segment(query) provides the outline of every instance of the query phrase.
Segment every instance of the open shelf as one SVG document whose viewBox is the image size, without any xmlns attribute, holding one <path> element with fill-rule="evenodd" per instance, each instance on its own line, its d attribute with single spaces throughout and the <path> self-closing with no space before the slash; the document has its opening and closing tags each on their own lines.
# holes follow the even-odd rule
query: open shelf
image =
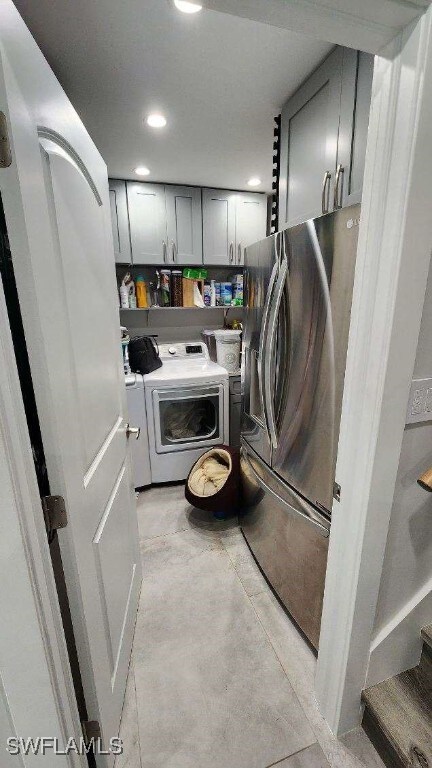
<svg viewBox="0 0 432 768">
<path fill-rule="evenodd" d="M 155 306 L 143 308 L 125 308 L 119 307 L 120 312 L 147 312 L 152 311 L 156 312 L 165 311 L 180 311 L 184 310 L 191 311 L 200 311 L 219 310 L 223 311 L 238 310 L 243 310 L 243 305 L 241 306 L 219 306 L 213 307 L 209 306 L 201 307 L 161 307 Z"/>
</svg>

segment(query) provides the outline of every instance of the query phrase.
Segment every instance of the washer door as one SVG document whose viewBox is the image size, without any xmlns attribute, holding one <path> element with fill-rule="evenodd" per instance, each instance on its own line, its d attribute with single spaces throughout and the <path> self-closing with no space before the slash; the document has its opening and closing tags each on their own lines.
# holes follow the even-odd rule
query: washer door
<svg viewBox="0 0 432 768">
<path fill-rule="evenodd" d="M 223 407 L 224 389 L 222 384 L 215 384 L 202 387 L 187 387 L 180 389 L 156 389 L 152 391 L 156 447 L 156 453 L 162 453 L 207 447 L 223 443 Z"/>
</svg>

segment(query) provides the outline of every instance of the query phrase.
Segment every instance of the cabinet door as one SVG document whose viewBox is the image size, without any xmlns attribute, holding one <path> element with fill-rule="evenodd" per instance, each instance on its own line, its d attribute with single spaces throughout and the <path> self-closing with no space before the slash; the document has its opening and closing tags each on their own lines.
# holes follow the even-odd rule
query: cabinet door
<svg viewBox="0 0 432 768">
<path fill-rule="evenodd" d="M 167 222 L 167 245 L 168 249 L 167 258 L 169 263 L 178 264 L 202 264 L 202 221 L 201 198 L 201 189 L 183 186 L 166 186 L 165 191 Z"/>
<path fill-rule="evenodd" d="M 214 265 L 234 265 L 235 238 L 235 192 L 211 189 L 202 189 L 203 211 L 203 263 Z"/>
<path fill-rule="evenodd" d="M 266 234 L 267 208 L 267 200 L 266 195 L 257 193 L 246 193 L 242 192 L 236 194 L 236 245 L 234 257 L 235 264 L 240 265 L 244 265 L 244 253 L 245 247 L 265 238 Z"/>
<path fill-rule="evenodd" d="M 167 260 L 167 239 L 165 193 L 164 185 L 136 182 L 127 182 L 127 195 L 129 214 L 132 257 L 134 264 L 149 264 L 162 263 Z"/>
<path fill-rule="evenodd" d="M 279 192 L 280 196 L 280 208 L 279 229 L 286 224 L 292 225 L 320 215 L 333 208 L 333 185 L 336 166 L 342 72 L 342 48 L 337 48 L 323 63 L 287 103 L 283 109 L 281 123 L 281 163 Z M 327 184 L 323 193 L 324 178 Z"/>
<path fill-rule="evenodd" d="M 337 207 L 344 207 L 361 201 L 371 97 L 374 60 L 374 56 L 369 54 L 349 49 L 344 49 L 340 124 L 338 150 L 339 185 L 335 193 Z"/>
<path fill-rule="evenodd" d="M 109 186 L 110 206 L 115 259 L 116 263 L 125 263 L 129 264 L 131 261 L 131 251 L 129 227 L 129 222 L 125 181 L 109 179 Z"/>
</svg>

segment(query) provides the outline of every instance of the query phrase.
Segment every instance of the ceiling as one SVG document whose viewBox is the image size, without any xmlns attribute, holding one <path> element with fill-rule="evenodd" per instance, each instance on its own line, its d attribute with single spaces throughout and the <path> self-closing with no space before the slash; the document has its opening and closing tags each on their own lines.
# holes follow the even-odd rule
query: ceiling
<svg viewBox="0 0 432 768">
<path fill-rule="evenodd" d="M 181 14 L 169 0 L 38 0 L 13 0 L 108 165 L 109 175 L 121 178 L 134 178 L 134 167 L 146 165 L 152 172 L 145 180 L 243 189 L 251 175 L 262 178 L 260 190 L 271 191 L 273 119 L 285 101 L 331 49 L 331 45 L 280 28 L 206 9 L 195 15 Z M 159 130 L 149 128 L 142 119 L 151 111 L 161 111 L 167 118 L 167 126 Z"/>
</svg>

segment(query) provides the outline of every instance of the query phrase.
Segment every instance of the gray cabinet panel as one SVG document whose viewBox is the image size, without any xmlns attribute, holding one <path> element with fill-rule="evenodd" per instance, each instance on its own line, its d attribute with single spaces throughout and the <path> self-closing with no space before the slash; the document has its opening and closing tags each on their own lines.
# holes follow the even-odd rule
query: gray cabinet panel
<svg viewBox="0 0 432 768">
<path fill-rule="evenodd" d="M 141 182 L 127 182 L 127 194 L 129 213 L 131 239 L 132 257 L 134 263 L 138 264 L 161 263 L 166 261 L 167 230 L 166 225 L 165 190 L 163 185 L 145 183 Z"/>
<path fill-rule="evenodd" d="M 245 193 L 241 192 L 236 195 L 236 244 L 234 258 L 235 264 L 244 265 L 244 248 L 266 237 L 267 205 L 267 200 L 265 194 L 249 193 Z"/>
<path fill-rule="evenodd" d="M 322 201 L 322 190 L 324 174 L 332 174 L 327 183 L 329 210 L 332 206 L 331 190 L 336 168 L 342 76 L 342 49 L 337 48 L 310 77 L 307 81 L 287 103 L 282 111 L 281 128 L 281 154 L 279 227 L 294 224 L 319 215 L 323 212 Z"/>
<path fill-rule="evenodd" d="M 351 49 L 337 48 L 332 53 L 288 102 L 282 110 L 281 129 L 281 163 L 279 193 L 279 227 L 295 224 L 328 211 L 360 202 L 362 189 L 369 116 L 374 57 Z M 323 185 L 325 174 L 328 176 L 323 201 Z"/>
<path fill-rule="evenodd" d="M 338 158 L 343 170 L 340 186 L 339 202 L 344 206 L 355 204 L 361 201 L 370 107 L 374 60 L 372 55 L 345 48 L 344 56 Z"/>
<path fill-rule="evenodd" d="M 202 264 L 202 222 L 201 199 L 201 189 L 189 187 L 165 186 L 167 224 L 168 252 L 168 262 L 182 264 Z"/>
<path fill-rule="evenodd" d="M 202 193 L 203 209 L 203 260 L 205 264 L 220 265 L 233 264 L 235 247 L 235 192 L 211 189 L 203 189 Z"/>
<path fill-rule="evenodd" d="M 118 263 L 131 263 L 131 251 L 129 227 L 129 222 L 126 191 L 126 183 L 123 181 L 113 180 L 109 179 L 109 186 L 110 205 L 115 261 Z"/>
</svg>

